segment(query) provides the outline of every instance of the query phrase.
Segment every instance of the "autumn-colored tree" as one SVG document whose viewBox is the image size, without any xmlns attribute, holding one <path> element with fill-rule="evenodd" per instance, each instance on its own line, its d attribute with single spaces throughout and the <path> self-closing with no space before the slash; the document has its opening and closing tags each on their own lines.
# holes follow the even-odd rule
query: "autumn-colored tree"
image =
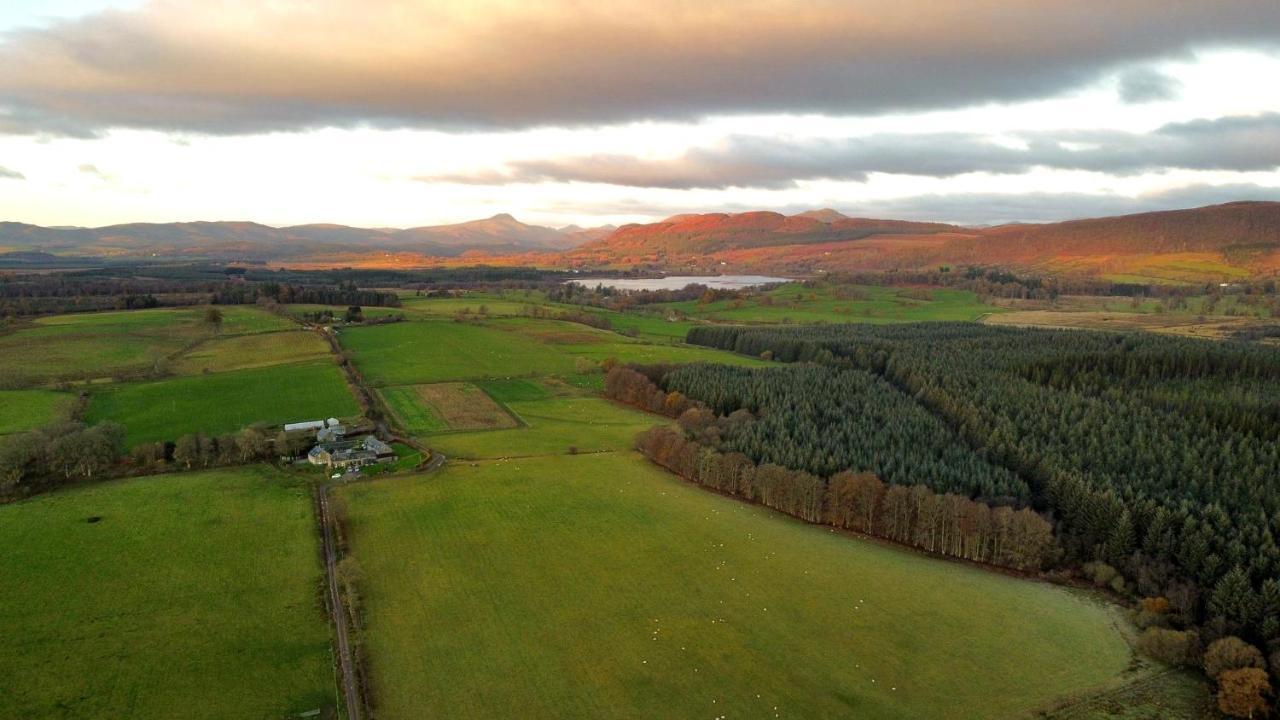
<svg viewBox="0 0 1280 720">
<path fill-rule="evenodd" d="M 1203 665 L 1206 675 L 1214 679 L 1225 671 L 1249 668 L 1265 668 L 1266 664 L 1261 652 L 1255 647 L 1235 636 L 1227 636 L 1215 641 L 1209 645 L 1204 654 Z"/>
<path fill-rule="evenodd" d="M 1262 718 L 1267 716 L 1271 710 L 1267 700 L 1273 692 L 1266 672 L 1258 668 L 1248 667 L 1223 671 L 1217 678 L 1219 686 L 1218 699 L 1219 710 L 1226 715 L 1239 718 Z"/>
</svg>

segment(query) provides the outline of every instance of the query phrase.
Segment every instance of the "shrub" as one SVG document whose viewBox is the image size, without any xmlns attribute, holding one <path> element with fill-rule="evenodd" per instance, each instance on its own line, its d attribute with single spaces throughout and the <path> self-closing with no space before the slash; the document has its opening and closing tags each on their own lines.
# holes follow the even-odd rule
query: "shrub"
<svg viewBox="0 0 1280 720">
<path fill-rule="evenodd" d="M 1149 597 L 1143 598 L 1140 602 L 1141 609 L 1145 612 L 1160 615 L 1167 614 L 1171 609 L 1171 604 L 1167 598 L 1160 596 L 1158 597 Z"/>
<path fill-rule="evenodd" d="M 1157 627 L 1151 627 L 1146 629 L 1138 641 L 1138 649 L 1144 654 L 1158 661 L 1171 666 L 1194 666 L 1199 661 L 1200 647 L 1199 635 L 1193 630 L 1178 631 Z"/>
<path fill-rule="evenodd" d="M 1114 568 L 1107 564 L 1102 562 L 1091 562 L 1083 564 L 1082 568 L 1088 578 L 1098 587 L 1105 587 L 1110 585 L 1118 576 L 1118 571 Z"/>
<path fill-rule="evenodd" d="M 1206 674 L 1212 678 L 1216 678 L 1225 671 L 1247 668 L 1265 668 L 1265 662 L 1261 652 L 1255 647 L 1234 636 L 1227 636 L 1216 641 L 1209 645 L 1204 655 L 1203 666 Z"/>
</svg>

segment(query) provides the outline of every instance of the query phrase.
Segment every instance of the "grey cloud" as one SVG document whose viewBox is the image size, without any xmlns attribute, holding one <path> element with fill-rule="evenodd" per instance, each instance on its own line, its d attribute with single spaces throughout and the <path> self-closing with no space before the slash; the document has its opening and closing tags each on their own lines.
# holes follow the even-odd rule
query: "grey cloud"
<svg viewBox="0 0 1280 720">
<path fill-rule="evenodd" d="M 236 0 L 232 7 L 195 0 L 156 0 L 137 11 L 108 13 L 7 35 L 0 43 L 0 109 L 0 131 L 89 133 L 111 127 L 139 127 L 214 133 L 243 133 L 333 125 L 422 126 L 453 128 L 596 124 L 649 118 L 688 119 L 713 114 L 767 112 L 867 113 L 949 107 L 1050 96 L 1136 63 L 1211 47 L 1277 47 L 1280 43 L 1280 4 L 1272 0 L 1226 0 L 1214 3 L 1123 0 L 1099 6 L 1074 0 L 982 0 L 972 3 L 939 3 L 932 0 L 814 0 L 792 3 L 728 1 L 626 0 L 594 5 L 568 0 L 526 4 L 481 0 L 453 4 L 444 0 L 330 0 L 318 6 Z M 1154 91 L 1138 83 L 1137 96 Z"/>
<path fill-rule="evenodd" d="M 22 180 L 26 178 L 22 173 L 2 166 L 0 166 L 0 179 Z"/>
<path fill-rule="evenodd" d="M 860 181 L 871 173 L 949 177 L 967 173 L 1020 174 L 1037 167 L 1128 174 L 1174 168 L 1199 170 L 1264 171 L 1280 167 L 1280 113 L 1171 124 L 1147 134 L 1106 131 L 1078 131 L 1024 134 L 1025 149 L 995 144 L 981 135 L 956 133 L 880 135 L 830 140 L 796 140 L 735 136 L 714 147 L 696 148 L 675 159 L 649 159 L 620 155 L 586 156 L 509 162 L 502 170 L 466 175 L 430 176 L 420 180 L 488 184 L 571 181 L 672 189 L 750 187 L 776 189 L 794 186 L 798 180 L 826 179 Z"/>
<path fill-rule="evenodd" d="M 1124 102 L 1134 104 L 1177 99 L 1182 84 L 1175 78 L 1151 68 L 1137 68 L 1121 74 L 1118 88 L 1120 97 Z"/>
</svg>

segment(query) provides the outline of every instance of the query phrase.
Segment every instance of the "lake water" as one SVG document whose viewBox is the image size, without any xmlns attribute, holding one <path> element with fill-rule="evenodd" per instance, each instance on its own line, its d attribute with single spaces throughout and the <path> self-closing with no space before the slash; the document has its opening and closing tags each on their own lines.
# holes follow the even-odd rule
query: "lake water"
<svg viewBox="0 0 1280 720">
<path fill-rule="evenodd" d="M 717 289 L 737 289 L 775 283 L 790 282 L 788 278 L 753 275 L 722 275 L 718 276 L 670 276 L 659 278 L 636 279 L 630 278 L 621 279 L 597 278 L 567 281 L 594 288 L 598 285 L 623 290 L 679 290 L 690 284 L 698 284 Z"/>
</svg>

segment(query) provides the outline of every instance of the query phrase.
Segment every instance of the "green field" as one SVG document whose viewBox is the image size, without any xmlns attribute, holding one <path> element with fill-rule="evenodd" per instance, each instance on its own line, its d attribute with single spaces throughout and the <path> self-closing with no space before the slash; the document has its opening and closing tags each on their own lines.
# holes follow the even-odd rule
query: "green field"
<svg viewBox="0 0 1280 720">
<path fill-rule="evenodd" d="M 166 308 L 160 309 L 62 315 L 41 318 L 30 326 L 0 337 L 0 386 L 22 386 L 69 380 L 104 378 L 119 374 L 149 373 L 163 370 L 169 357 L 200 341 L 215 336 L 214 329 L 203 321 L 204 308 Z M 285 320 L 255 308 L 227 306 L 221 308 L 224 318 L 219 335 L 226 336 L 288 329 L 295 326 Z"/>
<path fill-rule="evenodd" d="M 745 300 L 721 300 L 705 304 L 695 301 L 654 305 L 649 307 L 666 311 L 677 311 L 690 317 L 718 322 L 743 323 L 892 323 L 934 321 L 972 321 L 999 309 L 980 302 L 975 294 L 968 291 L 944 289 L 917 290 L 875 286 L 843 286 L 841 293 L 830 287 L 807 288 L 799 284 L 787 284 Z"/>
<path fill-rule="evenodd" d="M 204 372 L 220 372 L 260 367 L 323 358 L 330 355 L 329 344 L 315 332 L 297 331 L 283 331 L 211 338 L 176 359 L 169 368 L 177 374 L 196 374 Z"/>
<path fill-rule="evenodd" d="M 85 418 L 90 424 L 110 419 L 126 427 L 126 443 L 131 446 L 142 442 L 172 440 L 189 433 L 217 434 L 235 431 L 254 423 L 279 424 L 310 419 L 357 416 L 359 408 L 339 368 L 328 360 L 322 361 L 174 378 L 155 381 L 102 386 L 93 393 Z"/>
<path fill-rule="evenodd" d="M 18 390 L 14 391 L 0 391 L 0 435 L 25 431 L 48 424 L 67 415 L 75 403 L 75 398 L 72 394 L 43 390 Z"/>
<path fill-rule="evenodd" d="M 5 641 L 0 644 L 0 717 L 28 719 L 209 718 L 281 718 L 335 703 L 328 625 L 319 594 L 322 575 L 308 490 L 264 468 L 253 468 L 149 477 L 60 492 L 0 507 L 0 609 Z"/>
<path fill-rule="evenodd" d="M 753 362 L 729 353 L 688 346 L 648 343 L 623 337 L 618 334 L 568 322 L 522 318 L 507 318 L 475 323 L 433 320 L 344 329 L 340 336 L 343 347 L 352 353 L 356 364 L 369 382 L 375 385 L 404 385 L 501 377 L 567 375 L 575 373 L 574 358 L 583 357 L 597 361 L 612 357 L 625 362 L 684 362 L 713 361 L 735 363 Z"/>
<path fill-rule="evenodd" d="M 1004 718 L 1030 712 L 1065 694 L 1105 684 L 1126 669 L 1131 651 L 1113 625 L 1113 610 L 1079 594 L 853 539 L 695 488 L 625 452 L 449 465 L 441 474 L 344 487 L 354 556 L 363 568 L 367 637 L 380 717 L 527 718 L 713 717 Z"/>
<path fill-rule="evenodd" d="M 441 435 L 429 438 L 430 445 L 451 457 L 463 459 L 519 457 L 523 456 L 625 450 L 631 448 L 638 433 L 665 420 L 597 397 L 564 393 L 539 399 L 506 402 L 506 407 L 525 424 L 521 428 Z"/>
</svg>

